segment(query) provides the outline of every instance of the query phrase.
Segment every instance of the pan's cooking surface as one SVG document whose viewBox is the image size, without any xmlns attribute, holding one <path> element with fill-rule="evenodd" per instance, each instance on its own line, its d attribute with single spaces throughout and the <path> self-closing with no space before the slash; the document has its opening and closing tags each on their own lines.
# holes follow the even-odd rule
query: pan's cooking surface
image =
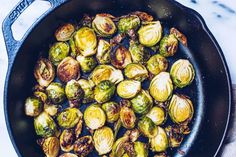
<svg viewBox="0 0 236 157">
<path fill-rule="evenodd" d="M 57 9 L 46 17 L 36 26 L 25 40 L 17 55 L 9 76 L 9 80 L 6 92 L 6 115 L 9 120 L 9 126 L 17 148 L 19 153 L 23 156 L 32 156 L 36 157 L 43 156 L 43 154 L 35 142 L 36 138 L 33 126 L 33 120 L 24 115 L 23 105 L 25 98 L 31 94 L 31 89 L 34 83 L 33 74 L 33 68 L 39 55 L 38 53 L 44 45 L 44 53 L 48 48 L 48 44 L 52 42 L 51 38 L 55 30 L 60 23 L 70 20 L 79 20 L 85 12 L 91 15 L 102 12 L 110 13 L 116 16 L 122 15 L 136 10 L 145 11 L 153 15 L 163 21 L 165 26 L 174 26 L 183 32 L 188 38 L 188 48 L 180 46 L 176 56 L 171 62 L 169 67 L 172 65 L 173 61 L 182 58 L 188 58 L 194 66 L 196 71 L 196 77 L 193 83 L 188 87 L 178 92 L 191 96 L 195 110 L 191 134 L 186 137 L 180 149 L 185 152 L 185 156 L 198 157 L 200 156 L 205 157 L 213 156 L 216 152 L 221 142 L 228 119 L 228 115 L 230 107 L 230 91 L 227 70 L 221 56 L 220 50 L 214 40 L 210 37 L 206 29 L 198 16 L 193 12 L 177 5 L 171 1 L 161 0 L 157 1 L 153 0 L 145 1 L 140 0 L 132 1 L 127 0 L 113 1 L 98 0 L 86 1 L 72 0 Z M 181 156 L 175 149 L 172 154 L 174 156 Z"/>
</svg>

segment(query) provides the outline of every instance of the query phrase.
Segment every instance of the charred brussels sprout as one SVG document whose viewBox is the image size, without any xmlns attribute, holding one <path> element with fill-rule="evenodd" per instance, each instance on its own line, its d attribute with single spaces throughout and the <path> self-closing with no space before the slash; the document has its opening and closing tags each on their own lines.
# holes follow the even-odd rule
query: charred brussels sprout
<svg viewBox="0 0 236 157">
<path fill-rule="evenodd" d="M 104 112 L 99 105 L 95 104 L 93 104 L 86 108 L 86 109 L 84 113 L 84 119 L 86 124 L 90 129 L 94 130 L 100 128 L 104 125 L 106 120 L 106 116 Z"/>
<path fill-rule="evenodd" d="M 150 84 L 149 88 L 151 96 L 157 101 L 162 102 L 164 102 L 169 99 L 171 95 L 173 90 L 173 86 L 169 73 L 165 72 L 161 72 L 153 78 Z"/>
<path fill-rule="evenodd" d="M 148 60 L 150 56 L 150 52 L 144 48 L 145 47 L 132 40 L 130 40 L 129 46 L 129 50 L 131 54 L 133 62 L 136 63 L 144 63 Z"/>
<path fill-rule="evenodd" d="M 41 146 L 44 153 L 47 157 L 57 157 L 60 149 L 59 142 L 59 140 L 55 137 L 49 137 L 47 138 L 38 140 L 38 144 Z"/>
<path fill-rule="evenodd" d="M 65 92 L 63 87 L 62 84 L 54 82 L 52 82 L 46 89 L 47 94 L 49 98 L 53 103 L 57 104 L 62 103 L 65 99 Z"/>
<path fill-rule="evenodd" d="M 75 27 L 71 24 L 69 23 L 67 23 L 63 25 L 58 28 L 55 33 L 55 38 L 56 36 L 57 41 L 68 41 L 74 32 L 75 31 Z"/>
<path fill-rule="evenodd" d="M 41 114 L 34 119 L 34 124 L 35 130 L 37 135 L 44 137 L 48 137 L 52 136 L 56 134 L 58 130 L 57 129 L 56 123 L 54 121 L 47 113 L 43 112 Z"/>
<path fill-rule="evenodd" d="M 70 49 L 68 44 L 64 42 L 55 42 L 57 43 L 53 44 L 49 51 L 49 60 L 56 66 L 66 57 L 67 57 L 69 53 L 69 49 Z"/>
<path fill-rule="evenodd" d="M 82 120 L 82 114 L 79 109 L 75 108 L 68 108 L 64 110 L 58 115 L 57 120 L 58 123 L 60 127 L 66 128 L 70 129 L 68 128 L 73 128 L 78 122 Z"/>
<path fill-rule="evenodd" d="M 36 79 L 40 86 L 46 87 L 52 82 L 55 77 L 55 72 L 54 68 L 52 64 L 48 59 L 42 58 L 38 60 L 34 70 L 34 75 Z"/>
<path fill-rule="evenodd" d="M 44 103 L 46 103 L 48 101 L 48 97 L 44 90 L 42 91 L 38 91 L 36 90 L 33 95 Z"/>
<path fill-rule="evenodd" d="M 60 157 L 79 157 L 77 155 L 70 153 L 65 153 L 59 156 Z"/>
<path fill-rule="evenodd" d="M 115 138 L 114 140 L 114 135 L 112 129 L 108 127 L 105 126 L 101 128 L 96 130 L 93 136 L 95 148 L 99 154 L 100 155 L 106 154 L 111 151 L 113 145 Z"/>
<path fill-rule="evenodd" d="M 143 26 L 138 30 L 139 40 L 140 43 L 145 46 L 150 47 L 151 47 L 157 44 L 160 40 L 162 36 L 162 27 L 159 21 L 153 21 L 149 22 L 145 22 Z"/>
<path fill-rule="evenodd" d="M 133 80 L 141 81 L 141 82 L 145 80 L 147 77 L 148 79 L 148 72 L 146 68 L 142 64 L 136 63 L 132 63 L 128 65 L 127 65 L 124 71 L 125 76 L 130 79 L 135 79 Z"/>
<path fill-rule="evenodd" d="M 103 103 L 109 101 L 114 94 L 115 92 L 115 84 L 108 80 L 103 80 L 105 81 L 101 81 L 95 88 L 94 93 L 94 99 L 99 103 Z"/>
<path fill-rule="evenodd" d="M 116 140 L 112 148 L 112 150 L 111 157 L 123 157 L 123 155 L 125 152 L 124 148 L 124 144 L 129 141 L 129 137 L 128 136 L 124 136 Z"/>
<path fill-rule="evenodd" d="M 150 138 L 151 138 L 155 137 L 158 131 L 157 126 L 153 123 L 151 119 L 145 116 L 145 117 L 142 118 L 138 123 L 138 127 L 142 134 L 147 137 Z"/>
<path fill-rule="evenodd" d="M 173 96 L 170 102 L 168 110 L 169 112 L 170 118 L 171 116 L 172 121 L 179 124 L 180 123 L 187 123 L 192 119 L 194 111 L 193 105 L 190 99 L 183 95 L 173 95 Z"/>
<path fill-rule="evenodd" d="M 118 22 L 118 30 L 122 33 L 128 33 L 126 32 L 132 29 L 133 30 L 139 29 L 137 28 L 139 27 L 141 22 L 140 21 L 139 17 L 135 15 L 129 15 L 121 17 L 119 21 Z"/>
<path fill-rule="evenodd" d="M 84 95 L 84 92 L 79 83 L 77 82 L 79 81 L 73 80 L 69 80 L 71 81 L 67 82 L 65 89 L 65 93 L 68 99 L 69 100 L 73 100 L 71 101 L 75 100 L 79 102 L 80 102 L 80 99 L 81 101 Z"/>
<path fill-rule="evenodd" d="M 128 100 L 124 100 L 120 103 L 122 103 L 121 106 L 122 106 L 120 112 L 120 119 L 123 127 L 125 127 L 127 129 L 131 129 L 135 127 L 136 120 L 136 116 L 134 112 L 129 106 L 131 105 L 129 101 Z"/>
<path fill-rule="evenodd" d="M 122 98 L 128 99 L 131 98 L 135 97 L 139 92 L 141 89 L 141 83 L 139 81 L 131 80 L 125 80 L 121 82 L 120 82 L 117 87 L 117 94 Z"/>
<path fill-rule="evenodd" d="M 182 88 L 188 85 L 193 81 L 195 76 L 195 72 L 193 67 L 191 63 L 188 60 L 184 59 L 180 59 L 174 63 L 171 68 L 170 73 L 171 76 L 175 85 L 180 88 Z"/>
<path fill-rule="evenodd" d="M 97 14 L 94 19 L 92 23 L 92 26 L 96 33 L 100 36 L 104 37 L 108 37 L 112 35 L 116 32 L 116 26 L 112 20 L 113 16 L 109 14 Z"/>
<path fill-rule="evenodd" d="M 92 137 L 90 136 L 84 136 L 80 138 L 75 142 L 74 147 L 74 152 L 81 157 L 85 157 L 86 156 L 92 151 L 94 147 Z"/>
<path fill-rule="evenodd" d="M 63 152 L 68 152 L 72 150 L 74 148 L 74 144 L 73 146 L 75 139 L 75 134 L 73 130 L 71 129 L 65 129 L 60 136 L 60 144 L 61 150 L 65 151 Z"/>
<path fill-rule="evenodd" d="M 180 126 L 176 125 L 172 125 L 174 126 L 167 126 L 165 129 L 166 132 L 169 140 L 169 146 L 173 148 L 178 147 L 179 147 L 183 140 L 184 136 L 183 131 L 182 131 Z"/>
<path fill-rule="evenodd" d="M 168 63 L 167 59 L 158 54 L 153 56 L 148 60 L 147 65 L 147 67 L 148 71 L 154 75 L 156 75 L 160 73 L 161 72 L 166 71 L 168 67 Z"/>
<path fill-rule="evenodd" d="M 98 85 L 101 81 L 107 80 L 111 80 L 110 81 L 116 84 L 123 80 L 124 78 L 122 72 L 109 65 L 98 65 L 93 71 L 90 75 L 89 78 L 90 79 L 96 84 L 94 85 Z"/>
<path fill-rule="evenodd" d="M 155 137 L 149 139 L 150 144 L 151 146 L 151 150 L 154 152 L 161 152 L 165 151 L 168 147 L 169 143 L 168 145 L 168 140 L 167 135 L 164 129 L 158 126 L 158 128 L 157 126 L 158 130 L 157 133 Z"/>
<path fill-rule="evenodd" d="M 90 56 L 85 57 L 81 55 L 78 55 L 77 58 L 76 58 L 80 65 L 81 69 L 84 73 L 90 72 L 96 67 L 97 63 L 94 57 Z"/>
<path fill-rule="evenodd" d="M 178 41 L 175 36 L 171 34 L 171 35 L 163 37 L 161 41 L 160 42 L 160 46 L 159 50 L 161 55 L 165 57 L 173 56 L 177 51 L 178 45 Z"/>
<path fill-rule="evenodd" d="M 111 45 L 106 41 L 102 39 L 100 39 L 98 43 L 98 45 L 96 57 L 99 63 L 102 64 L 106 64 L 110 63 L 111 60 L 110 55 L 111 49 Z"/>
<path fill-rule="evenodd" d="M 30 97 L 26 99 L 25 104 L 25 114 L 28 116 L 37 116 L 42 112 L 43 108 L 43 104 L 38 98 L 32 97 Z"/>
<path fill-rule="evenodd" d="M 163 108 L 156 106 L 154 106 L 148 113 L 146 116 L 150 118 L 156 125 L 160 125 L 164 123 L 166 119 L 166 114 Z"/>
<path fill-rule="evenodd" d="M 120 109 L 119 105 L 115 102 L 109 102 L 102 104 L 102 109 L 105 111 L 107 119 L 107 122 L 112 123 L 113 123 L 119 119 Z"/>
<path fill-rule="evenodd" d="M 124 69 L 128 64 L 132 63 L 132 60 L 130 52 L 123 46 L 119 46 L 121 45 L 117 46 L 112 50 L 110 54 L 111 60 L 112 65 L 117 68 L 120 69 Z"/>
<path fill-rule="evenodd" d="M 147 145 L 141 142 L 138 141 L 133 143 L 132 142 L 128 142 L 124 144 L 124 148 L 126 152 L 128 157 L 148 157 L 148 149 Z M 124 157 L 126 155 L 122 156 Z"/>
<path fill-rule="evenodd" d="M 78 82 L 83 90 L 84 92 L 84 96 L 82 102 L 84 103 L 88 103 L 93 101 L 94 99 L 94 93 L 93 89 L 94 87 L 94 83 L 90 80 L 89 80 L 82 79 L 78 80 Z"/>
<path fill-rule="evenodd" d="M 57 75 L 62 82 L 67 82 L 73 79 L 78 79 L 80 76 L 80 71 L 79 71 L 80 69 L 79 64 L 76 60 L 71 57 L 67 57 L 63 59 L 60 63 L 57 68 Z"/>
<path fill-rule="evenodd" d="M 140 19 L 140 20 L 144 22 L 149 21 L 153 21 L 153 16 L 146 13 L 147 12 L 136 11 L 131 13 L 133 15 L 137 15 Z"/>
</svg>

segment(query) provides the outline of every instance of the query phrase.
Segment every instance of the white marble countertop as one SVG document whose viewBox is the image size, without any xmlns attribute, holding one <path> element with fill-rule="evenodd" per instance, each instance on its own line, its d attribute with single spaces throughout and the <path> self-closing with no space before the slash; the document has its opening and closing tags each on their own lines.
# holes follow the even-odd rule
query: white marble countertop
<svg viewBox="0 0 236 157">
<path fill-rule="evenodd" d="M 230 72 L 233 85 L 236 84 L 236 66 L 235 62 L 236 56 L 235 46 L 236 26 L 236 0 L 176 0 L 179 2 L 197 11 L 202 15 L 205 20 L 207 25 L 215 37 L 222 49 L 224 53 Z M 3 95 L 4 83 L 8 60 L 7 59 L 7 55 L 3 38 L 2 33 L 0 33 L 0 96 L 0 133 L 1 137 L 0 144 L 0 156 L 17 157 L 17 156 L 11 143 L 7 132 L 4 115 L 3 108 Z M 29 8 L 24 14 L 24 18 L 20 17 L 13 27 L 15 36 L 18 40 L 22 36 L 27 29 L 39 16 L 42 11 L 47 9 L 50 5 L 49 3 L 45 3 L 39 0 L 36 0 L 38 3 Z M 1 4 L 0 15 L 0 24 L 9 12 L 16 4 L 20 0 L 0 0 Z M 227 152 L 222 156 L 227 157 L 235 157 L 236 153 L 236 143 L 229 143 L 222 152 Z"/>
</svg>

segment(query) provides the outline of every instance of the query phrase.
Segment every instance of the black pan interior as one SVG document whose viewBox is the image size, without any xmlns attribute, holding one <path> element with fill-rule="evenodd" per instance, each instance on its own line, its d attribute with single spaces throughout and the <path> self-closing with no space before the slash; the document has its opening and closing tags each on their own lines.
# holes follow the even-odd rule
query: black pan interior
<svg viewBox="0 0 236 157">
<path fill-rule="evenodd" d="M 10 135 L 16 148 L 19 156 L 29 157 L 31 156 L 38 157 L 42 157 L 43 154 L 35 142 L 37 138 L 33 126 L 33 119 L 24 115 L 24 102 L 25 98 L 31 95 L 31 90 L 35 82 L 33 75 L 33 69 L 40 52 L 47 53 L 48 45 L 53 41 L 52 37 L 56 28 L 62 23 L 68 21 L 79 20 L 85 12 L 91 15 L 103 12 L 110 13 L 116 16 L 122 15 L 136 10 L 146 11 L 162 21 L 166 28 L 173 26 L 177 28 L 187 36 L 188 40 L 188 48 L 180 46 L 177 55 L 174 60 L 170 58 L 171 65 L 173 61 L 179 58 L 188 58 L 193 64 L 196 70 L 196 78 L 191 86 L 183 90 L 176 91 L 188 95 L 192 98 L 195 107 L 195 111 L 191 134 L 187 136 L 181 146 L 180 150 L 185 152 L 183 156 L 176 150 L 170 151 L 171 156 L 178 156 L 205 157 L 214 156 L 218 149 L 222 141 L 228 120 L 230 105 L 230 88 L 228 74 L 219 49 L 215 41 L 210 35 L 205 27 L 198 14 L 172 1 L 166 0 L 119 0 L 115 1 L 99 0 L 71 0 L 58 8 L 41 21 L 37 26 L 33 28 L 31 32 L 22 45 L 16 57 L 9 75 L 8 85 L 6 89 L 6 115 L 11 134 Z"/>
</svg>

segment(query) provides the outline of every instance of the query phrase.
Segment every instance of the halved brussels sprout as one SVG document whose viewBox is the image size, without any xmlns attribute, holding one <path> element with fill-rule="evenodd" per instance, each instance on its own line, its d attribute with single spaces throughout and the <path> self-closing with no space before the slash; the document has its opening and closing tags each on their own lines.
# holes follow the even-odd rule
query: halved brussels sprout
<svg viewBox="0 0 236 157">
<path fill-rule="evenodd" d="M 47 94 L 49 98 L 53 103 L 57 104 L 62 103 L 65 99 L 65 92 L 63 87 L 62 84 L 56 82 L 52 82 L 46 89 Z"/>
<path fill-rule="evenodd" d="M 93 71 L 90 75 L 89 78 L 90 79 L 96 84 L 94 85 L 98 85 L 101 81 L 106 80 L 110 80 L 112 82 L 116 84 L 123 80 L 124 78 L 122 73 L 121 70 L 118 70 L 113 67 L 109 65 L 98 65 Z"/>
<path fill-rule="evenodd" d="M 154 75 L 156 75 L 160 73 L 161 72 L 166 71 L 168 67 L 168 63 L 167 59 L 158 54 L 157 54 L 153 56 L 148 60 L 147 65 L 147 67 L 148 71 L 152 73 Z"/>
<path fill-rule="evenodd" d="M 166 114 L 164 110 L 164 109 L 158 106 L 154 106 L 148 113 L 146 116 L 150 118 L 156 125 L 160 125 L 164 123 L 166 119 Z"/>
<path fill-rule="evenodd" d="M 47 113 L 43 112 L 41 114 L 34 119 L 34 124 L 35 130 L 37 135 L 44 137 L 48 137 L 52 136 L 56 134 L 58 130 L 57 129 L 56 123 L 54 121 Z"/>
<path fill-rule="evenodd" d="M 124 69 L 128 64 L 132 63 L 132 60 L 130 52 L 123 46 L 119 45 L 120 46 L 117 46 L 112 50 L 110 54 L 111 60 L 112 65 L 117 68 L 120 69 Z"/>
<path fill-rule="evenodd" d="M 104 37 L 108 37 L 112 35 L 116 32 L 116 26 L 114 22 L 112 20 L 113 16 L 109 14 L 97 14 L 94 19 L 92 23 L 92 26 L 96 33 L 101 36 Z"/>
<path fill-rule="evenodd" d="M 75 141 L 75 134 L 73 129 L 65 129 L 60 136 L 60 146 L 62 151 L 67 152 L 71 151 L 74 147 L 74 145 L 73 145 Z"/>
<path fill-rule="evenodd" d="M 92 28 L 87 27 L 83 27 L 81 28 L 76 32 L 74 36 L 74 40 L 75 46 L 79 49 L 80 53 L 84 56 L 90 56 L 96 53 L 97 41 L 97 39 L 95 33 Z"/>
<path fill-rule="evenodd" d="M 43 104 L 38 98 L 32 97 L 28 97 L 25 102 L 25 114 L 28 116 L 37 116 L 42 112 L 43 108 Z"/>
<path fill-rule="evenodd" d="M 33 95 L 44 103 L 46 103 L 48 101 L 48 97 L 44 90 L 43 91 L 39 91 L 38 90 L 34 91 L 34 94 Z"/>
<path fill-rule="evenodd" d="M 150 83 L 149 90 L 151 95 L 155 100 L 160 102 L 164 102 L 169 99 L 172 94 L 173 90 L 173 86 L 172 81 L 168 72 L 162 72 L 160 73 L 154 77 Z"/>
<path fill-rule="evenodd" d="M 195 73 L 194 69 L 192 65 L 188 60 L 184 59 L 178 59 L 172 66 L 170 72 L 170 74 L 172 78 L 174 83 L 177 87 L 182 88 L 190 84 L 191 84 L 194 79 L 195 75 Z"/>
<path fill-rule="evenodd" d="M 74 143 L 74 152 L 81 157 L 85 157 L 86 156 L 92 151 L 94 147 L 93 142 L 93 140 L 91 136 L 84 136 L 80 138 Z"/>
<path fill-rule="evenodd" d="M 77 155 L 70 153 L 65 153 L 63 154 L 62 154 L 58 157 L 79 157 Z"/>
<path fill-rule="evenodd" d="M 106 116 L 104 112 L 99 105 L 95 104 L 93 104 L 86 108 L 86 109 L 84 113 L 84 120 L 87 126 L 88 127 L 93 130 L 100 128 L 104 125 L 106 120 Z"/>
<path fill-rule="evenodd" d="M 150 52 L 143 47 L 145 46 L 143 46 L 140 44 L 139 44 L 133 40 L 130 40 L 129 45 L 129 50 L 131 54 L 132 59 L 134 63 L 145 63 L 150 57 Z"/>
<path fill-rule="evenodd" d="M 55 72 L 54 68 L 52 64 L 48 59 L 42 58 L 38 60 L 34 70 L 34 75 L 36 79 L 40 86 L 46 87 L 52 82 L 55 77 Z"/>
<path fill-rule="evenodd" d="M 84 93 L 84 92 L 80 85 L 77 81 L 73 79 L 74 80 L 69 80 L 71 81 L 67 82 L 65 89 L 65 93 L 67 97 L 67 99 L 70 101 L 72 101 L 76 104 L 74 105 L 78 105 L 79 102 L 83 99 Z"/>
<path fill-rule="evenodd" d="M 73 128 L 78 122 L 82 120 L 82 114 L 79 109 L 75 108 L 68 108 L 64 110 L 58 115 L 57 120 L 58 123 L 60 127 L 66 128 L 70 129 L 68 128 Z"/>
<path fill-rule="evenodd" d="M 129 141 L 129 137 L 128 136 L 124 136 L 116 140 L 112 148 L 112 150 L 111 157 L 123 157 L 122 155 L 125 153 L 124 146 L 125 143 Z"/>
<path fill-rule="evenodd" d="M 41 146 L 44 153 L 47 157 L 57 157 L 58 153 L 59 153 L 60 147 L 58 138 L 54 137 L 49 137 L 44 139 L 38 140 L 38 144 Z"/>
<path fill-rule="evenodd" d="M 120 82 L 117 87 L 117 94 L 122 98 L 128 99 L 131 98 L 135 97 L 139 92 L 141 89 L 141 82 L 133 80 L 125 80 L 121 82 Z"/>
<path fill-rule="evenodd" d="M 127 65 L 124 71 L 125 76 L 130 79 L 135 79 L 133 80 L 141 81 L 141 82 L 145 80 L 147 77 L 148 79 L 148 72 L 146 68 L 142 64 L 136 63 L 132 63 L 128 65 Z"/>
<path fill-rule="evenodd" d="M 164 129 L 158 126 L 157 129 L 158 129 L 157 133 L 155 137 L 149 139 L 149 141 L 151 146 L 151 150 L 154 152 L 161 152 L 165 151 L 168 147 L 169 143 L 168 145 L 168 140 L 167 135 Z"/>
<path fill-rule="evenodd" d="M 106 118 L 107 122 L 112 123 L 113 123 L 119 119 L 120 109 L 119 105 L 115 102 L 109 102 L 102 104 L 102 109 L 105 111 L 107 119 Z"/>
<path fill-rule="evenodd" d="M 106 126 L 105 126 L 101 128 L 96 130 L 93 136 L 95 149 L 96 149 L 99 155 L 103 155 L 106 154 L 111 151 L 112 147 L 114 143 L 114 135 L 112 129 Z"/>
<path fill-rule="evenodd" d="M 136 116 L 134 112 L 129 106 L 130 106 L 130 102 L 128 100 L 125 100 L 121 101 L 121 107 L 122 105 L 120 112 L 120 119 L 123 127 L 127 128 L 125 129 L 130 129 L 134 128 L 136 121 Z"/>
<path fill-rule="evenodd" d="M 73 79 L 78 79 L 80 76 L 80 71 L 79 71 L 80 69 L 79 64 L 76 60 L 71 57 L 67 57 L 63 59 L 60 63 L 57 68 L 57 75 L 62 82 L 67 82 Z"/>
<path fill-rule="evenodd" d="M 137 95 L 132 99 L 131 100 L 132 107 L 134 111 L 135 112 L 139 114 L 145 114 L 151 109 L 153 105 L 153 101 L 151 96 L 150 96 L 149 92 L 145 90 L 141 90 L 138 95 Z"/>
<path fill-rule="evenodd" d="M 160 42 L 160 46 L 159 50 L 161 55 L 165 57 L 173 56 L 177 51 L 178 47 L 178 41 L 175 36 L 171 34 L 171 35 L 163 37 L 161 41 Z"/>
<path fill-rule="evenodd" d="M 78 82 L 83 90 L 84 92 L 84 96 L 82 102 L 84 103 L 88 103 L 93 101 L 94 99 L 94 93 L 93 89 L 94 87 L 94 83 L 90 80 L 89 80 L 82 79 L 78 80 Z"/>
<path fill-rule="evenodd" d="M 138 127 L 142 134 L 147 137 L 150 138 L 152 138 L 156 136 L 158 131 L 157 127 L 152 121 L 150 118 L 145 116 L 146 117 L 144 117 L 141 119 L 140 120 L 138 123 Z"/>
<path fill-rule="evenodd" d="M 169 146 L 173 148 L 178 147 L 179 147 L 182 142 L 184 137 L 183 134 L 183 133 L 180 126 L 174 125 L 170 126 L 169 126 L 165 128 L 165 130 L 167 134 L 169 141 Z"/>
<path fill-rule="evenodd" d="M 132 30 L 130 29 L 136 30 L 139 26 L 141 22 L 140 21 L 139 17 L 135 15 L 128 15 L 121 17 L 119 21 L 118 22 L 118 26 L 117 26 L 119 31 L 122 33 L 127 33 L 127 31 Z"/>
<path fill-rule="evenodd" d="M 173 122 L 178 123 L 187 123 L 192 119 L 194 111 L 193 105 L 190 99 L 183 95 L 178 95 L 174 94 L 170 102 L 168 109 L 169 114 Z"/>
<path fill-rule="evenodd" d="M 105 81 L 101 81 L 95 88 L 94 93 L 94 99 L 99 103 L 103 103 L 109 101 L 114 94 L 115 92 L 115 84 L 108 80 L 103 80 Z"/>
<path fill-rule="evenodd" d="M 160 21 L 153 21 L 149 22 L 145 22 L 142 27 L 138 30 L 139 40 L 140 43 L 145 46 L 150 47 L 151 47 L 157 44 L 160 40 L 162 36 L 162 27 Z"/>
<path fill-rule="evenodd" d="M 49 60 L 56 66 L 66 57 L 67 57 L 69 53 L 69 49 L 70 49 L 68 44 L 65 42 L 56 42 L 56 44 L 55 42 L 49 50 Z"/>
<path fill-rule="evenodd" d="M 60 106 L 49 103 L 45 103 L 44 106 L 44 112 L 48 113 L 50 116 L 54 116 L 58 113 L 59 107 Z"/>
<path fill-rule="evenodd" d="M 86 56 L 78 55 L 77 58 L 76 58 L 80 65 L 81 69 L 84 73 L 90 72 L 96 67 L 97 63 L 94 57 L 90 56 L 84 57 Z"/>
<path fill-rule="evenodd" d="M 146 144 L 138 141 L 133 143 L 131 142 L 129 142 L 125 143 L 124 148 L 128 156 L 129 157 L 148 157 L 148 148 Z"/>
<path fill-rule="evenodd" d="M 67 23 L 63 25 L 58 28 L 55 33 L 55 38 L 56 36 L 57 41 L 68 41 L 74 32 L 75 31 L 75 27 L 70 23 Z"/>
<path fill-rule="evenodd" d="M 98 45 L 96 57 L 99 63 L 102 64 L 106 64 L 110 63 L 111 60 L 110 57 L 111 46 L 106 40 L 100 39 L 98 43 Z"/>
<path fill-rule="evenodd" d="M 74 129 L 76 138 L 77 140 L 82 132 L 83 122 L 83 120 L 80 120 L 77 124 Z"/>
<path fill-rule="evenodd" d="M 136 128 L 135 129 L 129 130 L 126 131 L 124 135 L 124 136 L 128 136 L 130 141 L 133 142 L 134 142 L 138 139 L 140 135 L 140 131 Z"/>
</svg>

